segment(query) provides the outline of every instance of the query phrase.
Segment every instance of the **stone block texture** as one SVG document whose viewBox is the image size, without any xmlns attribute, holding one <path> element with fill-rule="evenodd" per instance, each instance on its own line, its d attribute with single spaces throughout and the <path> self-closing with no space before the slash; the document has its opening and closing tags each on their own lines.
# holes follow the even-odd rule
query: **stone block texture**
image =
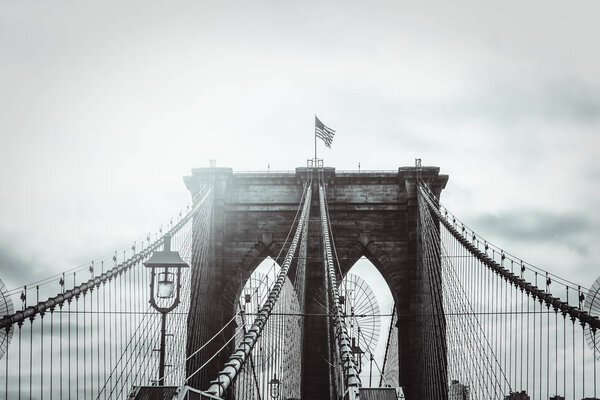
<svg viewBox="0 0 600 400">
<path fill-rule="evenodd" d="M 307 243 L 305 312 L 309 314 L 324 314 L 322 302 L 324 288 L 324 266 L 318 198 L 317 169 L 299 168 L 290 173 L 236 173 L 227 168 L 198 168 L 183 180 L 193 196 L 208 182 L 214 183 L 214 205 L 210 236 L 211 257 L 193 264 L 193 276 L 207 281 L 195 286 L 205 288 L 192 293 L 191 304 L 204 304 L 203 313 L 190 314 L 188 324 L 188 343 L 202 343 L 214 335 L 234 315 L 236 302 L 245 282 L 259 263 L 269 256 L 281 264 L 287 248 L 283 245 L 296 215 L 305 184 L 313 178 L 313 192 Z M 394 298 L 398 314 L 399 382 L 404 387 L 407 399 L 421 399 L 422 349 L 422 321 L 420 314 L 431 296 L 422 293 L 422 272 L 417 260 L 417 227 L 418 209 L 415 188 L 416 168 L 406 167 L 393 172 L 337 173 L 334 168 L 321 169 L 331 221 L 331 229 L 343 276 L 363 256 L 369 259 L 385 279 Z M 302 399 L 330 399 L 330 372 L 327 334 L 330 329 L 327 317 L 305 317 L 302 353 Z M 190 381 L 190 385 L 205 390 L 233 349 L 229 349 Z M 422 167 L 421 177 L 438 197 L 448 179 L 435 167 Z M 211 348 L 220 348 L 231 334 L 231 328 L 219 336 Z M 188 364 L 188 370 L 193 370 L 205 361 L 200 358 Z"/>
</svg>

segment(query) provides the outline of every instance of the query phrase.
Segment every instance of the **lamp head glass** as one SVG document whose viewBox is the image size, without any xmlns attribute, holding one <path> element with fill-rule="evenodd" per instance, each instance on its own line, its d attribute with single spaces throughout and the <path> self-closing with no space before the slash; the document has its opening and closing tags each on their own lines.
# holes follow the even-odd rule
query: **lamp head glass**
<svg viewBox="0 0 600 400">
<path fill-rule="evenodd" d="M 157 293 L 157 298 L 169 298 L 173 297 L 174 289 L 175 285 L 174 280 L 174 274 L 169 272 L 162 272 L 158 274 Z"/>
</svg>

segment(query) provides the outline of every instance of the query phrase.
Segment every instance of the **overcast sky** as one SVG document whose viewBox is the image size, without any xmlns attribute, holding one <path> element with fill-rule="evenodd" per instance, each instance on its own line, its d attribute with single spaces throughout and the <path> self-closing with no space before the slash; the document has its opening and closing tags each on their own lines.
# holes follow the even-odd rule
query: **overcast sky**
<svg viewBox="0 0 600 400">
<path fill-rule="evenodd" d="M 481 235 L 530 262 L 590 287 L 599 272 L 600 246 L 600 98 L 599 5 L 598 1 L 560 2 L 426 2 L 377 1 L 303 2 L 109 1 L 0 1 L 0 276 L 12 287 L 73 267 L 127 245 L 175 213 L 189 198 L 181 177 L 216 158 L 218 166 L 247 170 L 292 170 L 313 156 L 313 113 L 337 131 L 331 150 L 319 146 L 326 165 L 342 169 L 391 169 L 414 165 L 415 156 L 451 176 L 441 201 Z"/>
</svg>

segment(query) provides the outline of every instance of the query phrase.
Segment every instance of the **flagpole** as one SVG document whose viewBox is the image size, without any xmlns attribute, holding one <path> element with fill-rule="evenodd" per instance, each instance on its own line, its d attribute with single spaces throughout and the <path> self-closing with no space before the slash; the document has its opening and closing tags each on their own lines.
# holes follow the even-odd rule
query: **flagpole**
<svg viewBox="0 0 600 400">
<path fill-rule="evenodd" d="M 315 116 L 315 126 L 314 135 L 315 151 L 315 161 L 314 161 L 316 164 L 317 156 L 317 144 L 316 127 L 316 113 Z"/>
</svg>

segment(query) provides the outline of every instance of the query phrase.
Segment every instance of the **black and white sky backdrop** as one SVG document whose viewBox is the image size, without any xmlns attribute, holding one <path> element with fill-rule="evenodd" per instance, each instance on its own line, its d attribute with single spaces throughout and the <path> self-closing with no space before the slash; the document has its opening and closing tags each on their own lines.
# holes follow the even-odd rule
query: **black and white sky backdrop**
<svg viewBox="0 0 600 400">
<path fill-rule="evenodd" d="M 532 263 L 589 287 L 599 273 L 600 245 L 600 53 L 598 49 L 600 5 L 596 1 L 564 2 L 450 2 L 358 1 L 304 2 L 106 1 L 0 1 L 0 275 L 10 288 L 76 266 L 126 245 L 164 221 L 189 199 L 181 179 L 192 167 L 207 166 L 210 159 L 237 170 L 285 170 L 304 165 L 313 152 L 313 113 L 337 131 L 331 150 L 319 147 L 327 166 L 349 169 L 390 169 L 413 165 L 415 156 L 451 176 L 442 202 L 481 235 Z"/>
</svg>

